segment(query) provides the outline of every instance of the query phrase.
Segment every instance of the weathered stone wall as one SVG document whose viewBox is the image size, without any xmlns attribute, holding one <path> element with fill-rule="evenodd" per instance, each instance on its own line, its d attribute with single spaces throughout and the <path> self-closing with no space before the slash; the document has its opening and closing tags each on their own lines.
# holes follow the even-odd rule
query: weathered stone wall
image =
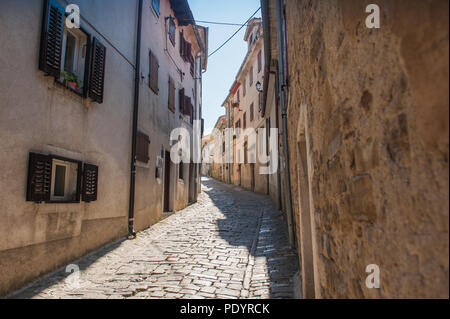
<svg viewBox="0 0 450 319">
<path fill-rule="evenodd" d="M 286 4 L 288 41 L 289 87 L 288 125 L 294 210 L 298 222 L 300 201 L 308 200 L 308 194 L 299 194 L 299 141 L 305 136 L 311 197 L 316 250 L 319 298 L 407 298 L 428 297 L 448 298 L 449 225 L 448 184 L 448 128 L 449 106 L 448 83 L 448 0 L 442 0 L 380 0 L 376 2 L 381 8 L 381 29 L 368 29 L 365 24 L 368 1 L 350 0 L 307 1 L 289 0 Z M 364 283 L 368 274 L 364 271 L 369 264 L 378 264 L 381 271 L 381 289 L 368 289 Z M 305 120 L 301 123 L 300 116 L 302 103 L 306 114 Z"/>
</svg>

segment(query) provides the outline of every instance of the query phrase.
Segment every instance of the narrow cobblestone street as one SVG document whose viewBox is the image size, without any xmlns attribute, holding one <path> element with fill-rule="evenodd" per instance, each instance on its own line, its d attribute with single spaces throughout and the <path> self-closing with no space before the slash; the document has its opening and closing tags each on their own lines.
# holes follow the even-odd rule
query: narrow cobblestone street
<svg viewBox="0 0 450 319">
<path fill-rule="evenodd" d="M 206 178 L 203 181 L 203 191 L 197 203 L 171 216 L 138 235 L 138 239 L 133 241 L 124 240 L 111 244 L 73 263 L 80 268 L 79 287 L 73 285 L 75 275 L 67 273 L 65 267 L 60 270 L 37 281 L 13 295 L 12 298 L 196 298 L 293 298 L 299 295 L 294 292 L 294 286 L 298 287 L 298 265 L 296 253 L 289 246 L 282 213 L 275 209 L 273 203 L 268 197 L 256 194 Z"/>
</svg>

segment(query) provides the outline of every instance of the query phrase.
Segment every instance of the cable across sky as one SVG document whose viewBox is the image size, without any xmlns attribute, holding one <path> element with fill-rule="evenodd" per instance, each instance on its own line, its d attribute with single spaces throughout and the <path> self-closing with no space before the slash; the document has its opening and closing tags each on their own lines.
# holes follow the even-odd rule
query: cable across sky
<svg viewBox="0 0 450 319">
<path fill-rule="evenodd" d="M 259 7 L 247 20 L 244 24 L 242 24 L 238 30 L 228 39 L 220 46 L 213 52 L 207 57 L 210 57 L 216 53 L 221 49 L 231 40 L 247 25 L 248 25 L 248 22 L 260 11 L 261 7 Z M 199 20 L 198 22 L 200 22 Z"/>
</svg>

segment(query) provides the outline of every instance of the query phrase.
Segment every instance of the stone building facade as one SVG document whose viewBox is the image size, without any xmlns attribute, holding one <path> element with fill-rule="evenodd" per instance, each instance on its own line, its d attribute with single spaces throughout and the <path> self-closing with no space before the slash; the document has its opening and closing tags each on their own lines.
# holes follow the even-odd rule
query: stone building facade
<svg viewBox="0 0 450 319">
<path fill-rule="evenodd" d="M 227 183 L 231 183 L 262 194 L 269 194 L 269 192 L 276 197 L 278 187 L 276 174 L 262 174 L 260 169 L 267 166 L 258 153 L 265 152 L 260 148 L 263 143 L 267 145 L 266 135 L 259 129 L 266 129 L 268 135 L 271 128 L 277 128 L 275 113 L 270 111 L 264 114 L 262 110 L 262 102 L 264 81 L 265 61 L 264 44 L 262 22 L 261 18 L 255 18 L 249 21 L 244 38 L 248 46 L 248 51 L 229 93 L 222 106 L 226 109 L 227 127 L 236 129 L 232 140 L 224 138 L 232 156 L 231 163 L 225 168 L 228 172 Z M 263 142 L 259 143 L 259 138 L 262 138 Z M 279 160 L 275 156 L 275 161 Z"/>
<path fill-rule="evenodd" d="M 297 242 L 302 270 L 303 293 L 305 298 L 449 298 L 449 274 L 448 129 L 449 105 L 448 0 L 376 1 L 380 11 L 380 28 L 368 28 L 365 21 L 374 11 L 365 12 L 369 2 L 357 0 L 304 1 L 296 0 L 262 0 L 263 19 L 268 31 L 265 35 L 265 44 L 281 85 L 271 88 L 279 106 L 286 97 L 286 107 L 290 186 L 292 191 L 293 227 Z M 377 265 L 380 271 L 380 289 L 369 289 L 366 283 L 368 265 Z M 278 77 L 284 71 L 287 77 Z"/>
<path fill-rule="evenodd" d="M 174 127 L 184 127 L 192 134 L 194 119 L 201 119 L 201 74 L 206 68 L 207 29 L 195 25 L 187 1 L 181 0 L 111 0 L 105 5 L 85 0 L 74 0 L 81 13 L 80 28 L 69 28 L 63 18 L 69 2 L 63 0 L 6 1 L 0 1 L 0 41 L 5 44 L 0 50 L 0 133 L 0 158 L 4 168 L 0 182 L 0 296 L 113 240 L 127 235 L 130 221 L 137 232 L 164 218 L 164 211 L 174 211 L 187 206 L 196 196 L 195 185 L 199 185 L 199 173 L 195 174 L 195 165 L 184 163 L 183 171 L 166 157 L 171 145 L 169 134 Z M 130 197 L 131 151 L 133 142 L 136 141 L 136 192 Z M 138 35 L 137 28 L 140 12 L 142 16 L 140 71 L 137 75 L 136 46 Z M 136 140 L 133 136 L 133 117 L 136 95 L 136 77 L 140 93 Z M 169 199 L 165 208 L 164 189 L 168 182 Z M 130 200 L 134 201 L 134 216 L 130 218 Z"/>
</svg>

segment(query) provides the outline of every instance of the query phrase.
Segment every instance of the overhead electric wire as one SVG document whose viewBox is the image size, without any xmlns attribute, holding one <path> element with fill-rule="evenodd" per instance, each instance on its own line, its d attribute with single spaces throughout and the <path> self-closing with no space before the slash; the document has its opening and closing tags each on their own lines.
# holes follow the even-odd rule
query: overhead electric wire
<svg viewBox="0 0 450 319">
<path fill-rule="evenodd" d="M 215 54 L 217 52 L 222 48 L 232 39 L 241 31 L 243 27 L 247 25 L 250 20 L 258 13 L 261 8 L 260 6 L 250 17 L 235 33 L 220 46 L 213 52 L 208 56 L 208 58 Z"/>
<path fill-rule="evenodd" d="M 210 24 L 220 25 L 235 26 L 245 26 L 249 24 L 240 24 L 236 23 L 220 22 L 209 21 L 197 20 L 189 20 L 187 21 L 197 22 L 195 23 Z"/>
</svg>

